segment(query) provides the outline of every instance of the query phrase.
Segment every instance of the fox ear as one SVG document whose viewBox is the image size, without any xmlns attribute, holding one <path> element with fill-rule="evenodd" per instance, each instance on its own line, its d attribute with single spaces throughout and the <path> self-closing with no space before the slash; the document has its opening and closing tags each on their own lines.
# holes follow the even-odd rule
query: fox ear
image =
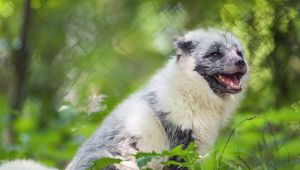
<svg viewBox="0 0 300 170">
<path fill-rule="evenodd" d="M 173 39 L 173 45 L 175 49 L 176 53 L 176 55 L 189 54 L 194 50 L 196 46 L 195 45 L 192 41 L 188 40 L 185 40 L 184 37 L 175 36 Z"/>
</svg>

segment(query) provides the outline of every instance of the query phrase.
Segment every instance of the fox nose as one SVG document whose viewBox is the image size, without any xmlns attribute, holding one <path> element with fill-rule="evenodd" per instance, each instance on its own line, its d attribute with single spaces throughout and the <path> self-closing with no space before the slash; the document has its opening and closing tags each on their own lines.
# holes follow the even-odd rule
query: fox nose
<svg viewBox="0 0 300 170">
<path fill-rule="evenodd" d="M 239 60 L 234 63 L 235 65 L 236 66 L 240 68 L 244 67 L 246 65 L 245 61 L 240 59 L 241 60 Z"/>
</svg>

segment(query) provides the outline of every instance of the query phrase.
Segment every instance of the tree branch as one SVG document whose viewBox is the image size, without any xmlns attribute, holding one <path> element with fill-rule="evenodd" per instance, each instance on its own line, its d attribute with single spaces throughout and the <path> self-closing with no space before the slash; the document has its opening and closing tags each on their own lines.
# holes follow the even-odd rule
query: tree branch
<svg viewBox="0 0 300 170">
<path fill-rule="evenodd" d="M 24 0 L 23 5 L 22 22 L 19 35 L 19 41 L 14 50 L 12 56 L 13 66 L 15 70 L 15 79 L 13 89 L 13 93 L 11 97 L 11 101 L 10 105 L 11 107 L 11 111 L 8 116 L 8 123 L 7 128 L 5 132 L 5 142 L 8 144 L 12 144 L 14 143 L 14 139 L 15 133 L 13 129 L 13 122 L 16 116 L 16 113 L 20 112 L 22 108 L 24 102 L 25 96 L 24 91 L 26 83 L 27 77 L 27 70 L 28 70 L 30 54 L 28 46 L 28 34 L 30 18 L 31 10 L 31 0 Z"/>
</svg>

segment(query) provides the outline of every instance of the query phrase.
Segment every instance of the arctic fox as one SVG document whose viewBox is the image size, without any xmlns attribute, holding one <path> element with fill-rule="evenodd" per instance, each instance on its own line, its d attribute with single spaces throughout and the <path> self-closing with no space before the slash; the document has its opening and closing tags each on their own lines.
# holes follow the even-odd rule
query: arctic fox
<svg viewBox="0 0 300 170">
<path fill-rule="evenodd" d="M 132 155 L 140 151 L 145 152 L 168 150 L 180 145 L 185 148 L 192 142 L 196 143 L 200 154 L 206 154 L 216 138 L 221 127 L 223 127 L 231 116 L 234 110 L 243 97 L 247 82 L 247 63 L 244 57 L 242 48 L 238 40 L 231 33 L 214 29 L 200 30 L 191 31 L 180 37 L 174 37 L 173 42 L 176 55 L 170 59 L 164 67 L 154 75 L 145 87 L 133 94 L 116 108 L 105 120 L 102 124 L 88 140 L 81 146 L 73 160 L 66 169 L 69 170 L 83 170 L 90 167 L 92 161 L 105 157 L 116 157 L 124 160 L 119 164 L 110 166 L 105 169 L 138 169 L 133 156 Z"/>
</svg>

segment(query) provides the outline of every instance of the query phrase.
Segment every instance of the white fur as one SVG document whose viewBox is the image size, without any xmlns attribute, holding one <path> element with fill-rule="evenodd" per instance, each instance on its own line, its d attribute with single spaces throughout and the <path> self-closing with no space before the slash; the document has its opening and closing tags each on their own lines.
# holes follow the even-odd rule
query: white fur
<svg viewBox="0 0 300 170">
<path fill-rule="evenodd" d="M 0 170 L 59 170 L 57 169 L 48 167 L 44 165 L 42 165 L 31 160 L 13 160 L 15 161 L 11 161 L 4 163 L 0 166 Z"/>
</svg>

